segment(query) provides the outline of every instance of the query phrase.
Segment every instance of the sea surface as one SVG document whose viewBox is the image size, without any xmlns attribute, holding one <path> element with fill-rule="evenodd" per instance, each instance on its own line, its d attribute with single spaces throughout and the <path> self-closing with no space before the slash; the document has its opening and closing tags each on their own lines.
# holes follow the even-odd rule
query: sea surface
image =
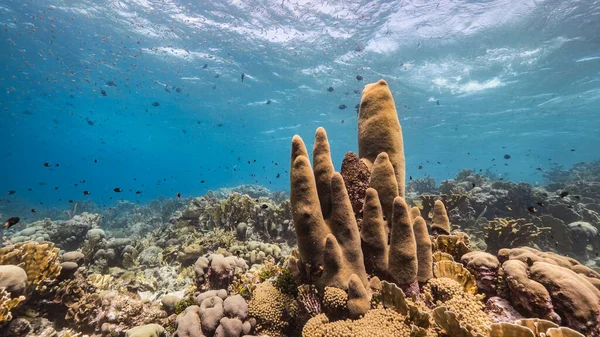
<svg viewBox="0 0 600 337">
<path fill-rule="evenodd" d="M 333 1 L 281 0 L 223 1 L 122 0 L 108 1 L 2 0 L 0 6 L 0 213 L 12 216 L 15 209 L 69 208 L 79 200 L 109 208 L 121 199 L 142 203 L 161 197 L 171 198 L 195 196 L 223 187 L 257 183 L 273 190 L 289 190 L 289 152 L 292 135 L 300 134 L 310 148 L 316 127 L 326 127 L 337 169 L 346 151 L 357 151 L 357 106 L 364 85 L 384 78 L 390 85 L 403 129 L 408 177 L 447 180 L 466 167 L 507 180 L 544 184 L 543 174 L 555 166 L 571 167 L 574 163 L 600 160 L 600 1 L 506 1 Z"/>
</svg>

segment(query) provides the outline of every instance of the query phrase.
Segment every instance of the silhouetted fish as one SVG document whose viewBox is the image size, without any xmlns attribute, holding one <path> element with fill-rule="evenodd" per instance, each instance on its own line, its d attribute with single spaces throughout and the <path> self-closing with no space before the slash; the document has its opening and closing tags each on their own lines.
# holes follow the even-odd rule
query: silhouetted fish
<svg viewBox="0 0 600 337">
<path fill-rule="evenodd" d="M 160 103 L 155 101 L 155 102 L 152 103 L 152 106 L 156 107 L 160 106 Z"/>
<path fill-rule="evenodd" d="M 17 224 L 20 220 L 20 218 L 18 217 L 11 217 L 5 221 L 4 225 L 3 225 L 5 229 L 8 229 L 12 227 L 13 225 Z"/>
<path fill-rule="evenodd" d="M 113 191 L 118 193 L 122 192 L 122 189 L 117 187 L 118 188 L 114 188 Z"/>
<path fill-rule="evenodd" d="M 116 84 L 114 80 L 109 80 L 111 81 L 107 81 L 106 84 L 106 85 L 111 86 L 117 87 L 116 86 Z"/>
<path fill-rule="evenodd" d="M 568 191 L 564 191 L 560 193 L 559 197 L 562 198 L 563 198 L 569 195 L 569 192 Z"/>
<path fill-rule="evenodd" d="M 363 79 L 364 78 L 360 75 L 357 75 L 356 78 L 358 81 L 362 81 Z"/>
<path fill-rule="evenodd" d="M 337 108 L 341 110 L 346 109 L 346 105 L 344 104 L 342 104 L 338 106 L 339 107 Z"/>
<path fill-rule="evenodd" d="M 245 73 L 242 73 L 241 76 L 241 81 L 243 82 L 245 77 Z"/>
<path fill-rule="evenodd" d="M 107 96 L 107 94 L 105 90 L 101 89 L 100 92 L 102 96 Z"/>
<path fill-rule="evenodd" d="M 334 90 L 334 88 L 332 87 L 328 87 L 327 90 L 329 92 L 333 92 Z"/>
</svg>

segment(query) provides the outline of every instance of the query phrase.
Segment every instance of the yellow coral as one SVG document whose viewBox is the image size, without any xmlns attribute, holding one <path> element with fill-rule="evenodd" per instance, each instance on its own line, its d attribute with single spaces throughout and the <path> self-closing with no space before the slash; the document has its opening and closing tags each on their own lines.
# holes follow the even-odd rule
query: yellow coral
<svg viewBox="0 0 600 337">
<path fill-rule="evenodd" d="M 456 281 L 463 286 L 463 290 L 468 293 L 472 294 L 476 294 L 478 290 L 477 287 L 475 278 L 462 264 L 451 261 L 446 260 L 435 263 L 433 270 L 435 277 L 440 278 L 444 277 L 452 279 Z"/>
<path fill-rule="evenodd" d="M 386 337 L 390 336 L 399 337 L 407 337 L 411 336 L 411 326 L 405 323 L 405 317 L 393 310 L 389 309 L 371 309 L 363 318 L 356 320 L 343 320 L 330 322 L 326 315 L 322 314 L 316 316 L 310 319 L 303 328 L 302 333 L 302 337 L 341 337 L 345 336 L 362 337 Z"/>
<path fill-rule="evenodd" d="M 264 282 L 257 285 L 248 304 L 249 315 L 257 320 L 256 330 L 258 334 L 266 334 L 273 337 L 281 336 L 283 331 L 290 326 L 290 321 L 289 316 L 294 316 L 297 311 L 298 307 L 294 298 L 277 290 L 270 282 Z"/>
<path fill-rule="evenodd" d="M 59 259 L 59 249 L 54 247 L 53 242 L 39 242 L 29 241 L 7 246 L 0 250 L 0 265 L 15 265 L 24 269 L 27 275 L 28 281 L 28 285 L 34 285 L 37 291 L 45 290 L 44 282 L 47 280 L 54 280 L 60 273 L 61 269 Z"/>
<path fill-rule="evenodd" d="M 338 288 L 332 287 L 325 287 L 323 295 L 323 306 L 326 312 L 335 313 L 341 313 L 345 311 L 348 298 L 347 293 L 343 290 Z"/>
<path fill-rule="evenodd" d="M 487 314 L 483 311 L 485 306 L 482 300 L 484 295 L 474 295 L 463 291 L 463 286 L 456 281 L 448 278 L 435 278 L 430 280 L 423 290 L 426 299 L 434 302 L 436 306 L 442 306 L 447 307 L 449 311 L 456 313 L 458 321 L 464 325 L 469 326 L 468 330 L 472 331 L 476 334 L 487 335 L 490 328 L 490 323 Z"/>
<path fill-rule="evenodd" d="M 26 298 L 22 296 L 11 299 L 10 295 L 5 288 L 0 288 L 0 324 L 5 323 L 11 320 L 12 318 L 11 310 L 16 307 L 19 303 Z"/>
</svg>

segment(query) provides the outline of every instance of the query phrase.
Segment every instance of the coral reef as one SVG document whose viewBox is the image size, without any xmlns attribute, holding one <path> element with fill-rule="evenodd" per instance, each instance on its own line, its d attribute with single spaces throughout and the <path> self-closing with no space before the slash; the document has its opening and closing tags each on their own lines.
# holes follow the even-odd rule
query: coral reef
<svg viewBox="0 0 600 337">
<path fill-rule="evenodd" d="M 197 305 L 193 305 L 186 308 L 185 311 L 178 315 L 176 320 L 177 326 L 176 334 L 180 337 L 191 336 L 208 336 L 237 337 L 249 334 L 253 328 L 253 324 L 248 320 L 248 304 L 240 295 L 228 296 L 226 290 L 212 290 L 198 295 L 195 300 Z"/>
<path fill-rule="evenodd" d="M 27 242 L 19 243 L 5 247 L 0 250 L 0 265 L 13 265 L 22 268 L 25 272 L 27 276 L 27 287 L 32 287 L 39 291 L 46 290 L 46 283 L 54 280 L 59 276 L 61 269 L 59 261 L 58 249 L 54 248 L 54 244 L 50 242 L 37 242 L 29 241 Z"/>
<path fill-rule="evenodd" d="M 0 336 L 31 337 L 35 336 L 178 337 L 235 337 L 257 335 L 276 337 L 351 336 L 471 337 L 500 336 L 600 336 L 600 258 L 595 250 L 600 249 L 600 163 L 578 164 L 568 172 L 558 167 L 545 173 L 549 183 L 543 187 L 505 181 L 489 172 L 462 171 L 436 188 L 434 178 L 412 179 L 407 185 L 402 130 L 388 85 L 384 80 L 365 86 L 358 115 L 358 154 L 347 151 L 338 174 L 334 168 L 329 141 L 324 128 L 317 128 L 311 161 L 306 147 L 299 135 L 292 139 L 289 201 L 284 193 L 270 191 L 261 186 L 249 185 L 212 191 L 201 197 L 154 200 L 143 207 L 124 200 L 106 211 L 88 202 L 78 202 L 64 221 L 64 210 L 50 218 L 6 230 L 7 246 L 0 250 Z"/>
</svg>

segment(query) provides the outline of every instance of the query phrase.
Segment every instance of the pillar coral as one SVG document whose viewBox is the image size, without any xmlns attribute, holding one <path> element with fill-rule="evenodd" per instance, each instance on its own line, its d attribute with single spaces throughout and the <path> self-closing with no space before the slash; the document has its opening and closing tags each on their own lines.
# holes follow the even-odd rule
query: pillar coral
<svg viewBox="0 0 600 337">
<path fill-rule="evenodd" d="M 434 234 L 446 235 L 450 234 L 450 225 L 449 220 L 446 209 L 444 203 L 440 200 L 436 200 L 434 204 L 433 210 L 432 223 L 431 227 Z"/>
<path fill-rule="evenodd" d="M 366 85 L 362 93 L 358 121 L 358 138 L 359 156 L 371 170 L 377 157 L 382 153 L 386 153 L 393 167 L 398 188 L 398 195 L 404 198 L 405 192 L 405 161 L 402 134 L 402 131 L 397 114 L 393 97 L 386 81 L 380 79 L 378 82 Z"/>
<path fill-rule="evenodd" d="M 431 274 L 431 254 L 417 254 L 418 245 L 422 251 L 429 244 L 425 238 L 427 230 L 423 220 L 419 225 L 417 240 L 413 228 L 413 219 L 419 215 L 408 207 L 404 199 L 404 185 L 405 169 L 401 129 L 392 97 L 386 82 L 382 80 L 364 88 L 359 117 L 359 157 L 368 170 L 365 174 L 370 173 L 369 186 L 365 193 L 362 215 L 362 226 L 360 234 L 354 215 L 356 211 L 355 199 L 351 203 L 345 186 L 354 186 L 344 182 L 340 174 L 334 171 L 325 129 L 319 128 L 316 133 L 313 154 L 313 171 L 309 163 L 306 147 L 299 136 L 294 136 L 292 143 L 291 190 L 291 201 L 298 242 L 299 258 L 290 260 L 290 266 L 296 269 L 304 280 L 320 287 L 331 286 L 347 289 L 350 276 L 354 274 L 366 286 L 368 273 L 396 283 L 410 293 L 418 291 L 417 275 L 425 281 Z"/>
<path fill-rule="evenodd" d="M 316 138 L 313 152 L 314 174 L 310 165 L 306 148 L 301 138 L 295 135 L 292 141 L 292 164 L 290 174 L 291 192 L 290 196 L 294 222 L 298 243 L 299 261 L 291 263 L 297 265 L 301 276 L 307 281 L 321 287 L 330 286 L 347 289 L 349 277 L 354 274 L 366 285 L 368 284 L 361 247 L 360 236 L 350 201 L 341 175 L 334 170 L 331 162 L 327 138 L 324 128 L 319 128 L 316 133 Z"/>
</svg>

